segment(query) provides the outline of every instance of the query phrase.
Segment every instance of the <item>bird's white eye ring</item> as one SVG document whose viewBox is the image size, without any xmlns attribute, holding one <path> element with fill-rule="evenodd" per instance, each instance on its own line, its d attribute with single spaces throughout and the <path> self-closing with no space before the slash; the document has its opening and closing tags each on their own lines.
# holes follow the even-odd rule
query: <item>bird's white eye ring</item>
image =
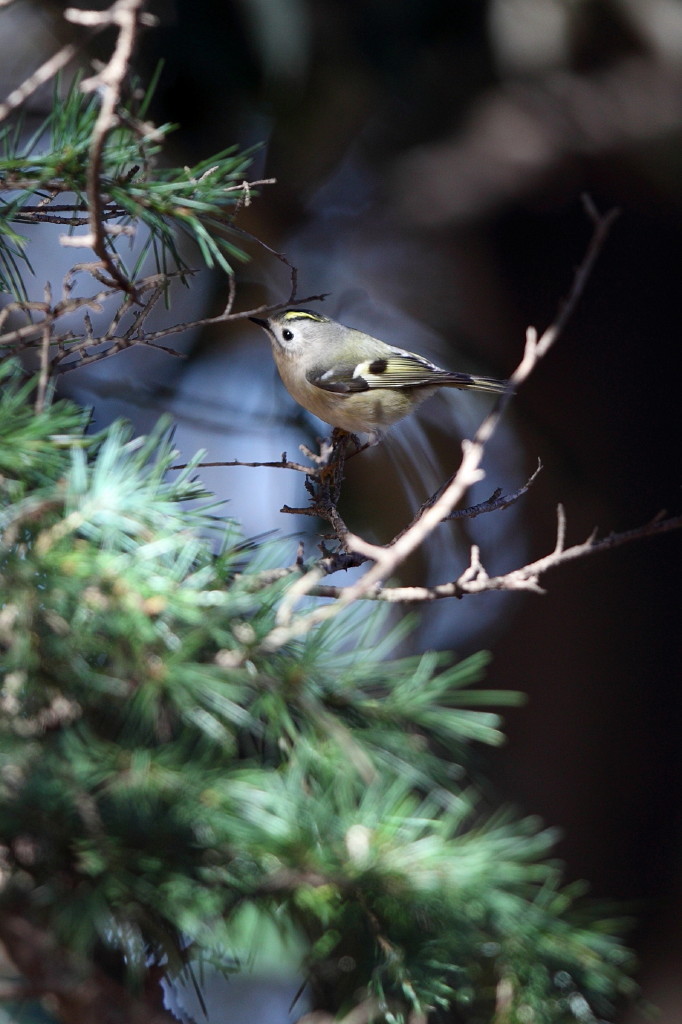
<svg viewBox="0 0 682 1024">
<path fill-rule="evenodd" d="M 285 341 L 291 341 L 294 336 L 293 332 L 289 329 L 283 329 L 282 336 Z"/>
</svg>

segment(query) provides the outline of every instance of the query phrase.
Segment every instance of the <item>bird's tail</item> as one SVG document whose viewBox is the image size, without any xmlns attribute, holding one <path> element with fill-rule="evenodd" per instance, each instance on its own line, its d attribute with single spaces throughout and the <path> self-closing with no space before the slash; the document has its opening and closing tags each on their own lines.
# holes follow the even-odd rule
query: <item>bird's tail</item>
<svg viewBox="0 0 682 1024">
<path fill-rule="evenodd" d="M 508 380 L 500 380 L 488 377 L 454 372 L 448 375 L 448 380 L 442 382 L 449 386 L 460 389 L 469 389 L 498 394 L 513 391 Z"/>
</svg>

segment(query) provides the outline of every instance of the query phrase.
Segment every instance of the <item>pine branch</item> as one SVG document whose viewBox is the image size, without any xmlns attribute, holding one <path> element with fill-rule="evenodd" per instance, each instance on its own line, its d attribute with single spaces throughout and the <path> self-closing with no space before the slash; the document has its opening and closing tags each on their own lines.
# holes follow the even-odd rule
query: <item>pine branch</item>
<svg viewBox="0 0 682 1024">
<path fill-rule="evenodd" d="M 124 97 L 130 60 L 140 28 L 154 23 L 154 19 L 143 11 L 144 0 L 119 0 L 107 11 L 67 10 L 67 19 L 85 26 L 88 35 L 114 25 L 119 30 L 110 60 L 86 81 L 77 76 L 66 96 L 56 99 L 54 111 L 28 142 L 20 143 L 17 129 L 5 126 L 0 135 L 6 153 L 0 160 L 0 192 L 12 192 L 12 199 L 0 208 L 0 258 L 4 264 L 4 287 L 24 299 L 17 261 L 25 259 L 25 239 L 12 228 L 12 223 L 63 223 L 72 228 L 88 226 L 87 233 L 62 236 L 61 245 L 91 248 L 98 258 L 100 282 L 138 301 L 136 274 L 150 247 L 158 254 L 157 272 L 167 272 L 170 259 L 178 269 L 189 271 L 175 244 L 177 233 L 189 236 L 206 266 L 232 273 L 232 262 L 246 259 L 242 246 L 235 242 L 234 218 L 242 207 L 249 204 L 257 186 L 271 184 L 273 179 L 247 180 L 246 173 L 252 155 L 232 147 L 192 168 L 160 169 L 155 164 L 170 125 L 157 128 L 144 120 L 154 86 L 153 82 L 141 100 L 135 87 Z M 67 47 L 24 83 L 6 103 L 5 116 L 77 52 Z M 116 238 L 122 234 L 131 234 L 141 224 L 149 233 L 133 268 L 126 270 L 116 249 Z M 54 201 L 71 192 L 76 196 L 72 203 Z"/>
<path fill-rule="evenodd" d="M 116 28 L 113 56 L 87 82 L 77 83 L 48 121 L 51 144 L 37 153 L 34 139 L 20 151 L 7 131 L 0 189 L 22 192 L 0 211 L 6 278 L 18 287 L 24 248 L 16 223 L 64 223 L 88 233 L 65 243 L 91 246 L 97 259 L 71 268 L 57 297 L 47 285 L 40 301 L 13 301 L 0 315 L 0 350 L 7 356 L 35 348 L 41 372 L 28 383 L 10 357 L 0 363 L 0 660 L 0 935 L 33 996 L 50 998 L 64 1021 L 161 1020 L 158 977 L 177 978 L 194 961 L 236 967 L 237 913 L 244 905 L 274 917 L 308 940 L 307 971 L 318 986 L 332 985 L 338 1015 L 355 1024 L 371 1020 L 421 1024 L 434 1009 L 465 1006 L 475 1020 L 544 1020 L 556 1024 L 612 1015 L 613 1001 L 631 992 L 629 955 L 616 937 L 623 926 L 594 911 L 586 918 L 551 857 L 554 834 L 532 819 L 483 814 L 469 780 L 472 744 L 502 741 L 499 706 L 517 703 L 520 695 L 475 689 L 487 659 L 482 654 L 455 665 L 447 654 L 394 658 L 406 624 L 387 630 L 380 605 L 352 609 L 325 625 L 319 612 L 294 616 L 300 598 L 321 592 L 328 572 L 368 559 L 374 564 L 361 584 L 333 591 L 332 616 L 350 603 L 391 593 L 385 579 L 444 518 L 501 511 L 531 486 L 456 511 L 509 395 L 465 448 L 463 466 L 384 550 L 354 536 L 337 511 L 348 438 L 338 435 L 318 453 L 302 450 L 311 467 L 282 458 L 275 466 L 305 473 L 313 511 L 329 521 L 340 545 L 307 568 L 300 549 L 294 566 L 273 570 L 266 546 L 243 538 L 195 478 L 199 457 L 180 467 L 165 424 L 143 439 L 119 423 L 91 435 L 84 412 L 51 397 L 53 372 L 86 365 L 137 343 L 174 351 L 164 342 L 186 329 L 263 313 L 264 308 L 235 313 L 235 284 L 220 315 L 149 332 L 148 319 L 170 284 L 191 274 L 176 252 L 178 230 L 193 238 L 205 263 L 227 271 L 243 254 L 233 219 L 258 185 L 243 180 L 249 156 L 230 150 L 180 173 L 154 167 L 166 132 L 145 122 L 147 99 L 124 102 L 128 66 L 145 16 L 143 0 L 117 0 L 106 12 L 71 10 L 66 15 L 89 31 Z M 539 340 L 531 331 L 514 381 L 520 384 L 547 349 L 576 302 L 610 221 L 594 214 L 595 237 L 557 321 Z M 637 530 L 566 548 L 563 516 L 554 553 L 498 580 L 531 590 L 552 566 L 635 538 Z M 142 223 L 162 252 L 158 274 L 141 276 L 118 260 L 115 240 Z M 5 109 L 13 108 L 73 54 L 65 48 L 23 84 Z M 459 590 L 493 589 L 475 549 Z M 107 328 L 96 334 L 90 314 L 120 296 Z M 297 301 L 297 271 L 282 253 L 273 253 L 291 272 L 288 305 Z M 66 313 L 83 315 L 81 332 L 59 329 Z M 93 280 L 85 298 L 72 292 L 85 273 Z M 648 525 L 651 534 L 674 528 L 672 519 Z"/>
<path fill-rule="evenodd" d="M 177 454 L 162 430 L 143 440 L 116 424 L 99 435 L 87 435 L 84 413 L 64 401 L 36 409 L 30 385 L 5 363 L 0 415 L 0 587 L 5 598 L 0 623 L 0 827 L 2 938 L 36 996 L 51 996 L 65 1021 L 73 971 L 80 978 L 72 1004 L 86 1021 L 110 999 L 111 1014 L 152 1013 L 159 972 L 174 977 L 191 961 L 211 958 L 224 966 L 235 961 L 235 912 L 246 902 L 309 937 L 308 971 L 323 986 L 341 960 L 353 966 L 334 983 L 334 1001 L 342 1015 L 376 997 L 386 1021 L 452 1005 L 467 990 L 475 1019 L 492 1020 L 502 984 L 511 1008 L 559 1024 L 571 1021 L 569 997 L 579 995 L 604 1018 L 616 997 L 629 991 L 627 953 L 612 936 L 620 928 L 596 915 L 578 927 L 570 915 L 576 895 L 561 887 L 559 871 L 549 857 L 554 835 L 533 820 L 484 816 L 466 776 L 473 741 L 496 745 L 502 739 L 498 706 L 515 704 L 519 695 L 476 689 L 487 658 L 482 654 L 455 665 L 447 654 L 390 657 L 408 629 L 405 620 L 387 632 L 378 606 L 312 630 L 301 640 L 267 651 L 288 579 L 265 574 L 272 557 L 215 517 L 215 506 L 194 479 L 198 458 L 169 479 Z"/>
</svg>

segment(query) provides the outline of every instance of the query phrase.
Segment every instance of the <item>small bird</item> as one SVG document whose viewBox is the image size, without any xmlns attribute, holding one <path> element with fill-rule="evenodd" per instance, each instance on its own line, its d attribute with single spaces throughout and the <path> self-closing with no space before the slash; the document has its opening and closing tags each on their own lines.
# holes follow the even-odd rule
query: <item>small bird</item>
<svg viewBox="0 0 682 1024">
<path fill-rule="evenodd" d="M 387 344 L 363 332 L 339 323 L 320 313 L 307 309 L 289 309 L 274 314 L 266 319 L 251 317 L 251 321 L 265 330 L 270 338 L 274 357 L 281 379 L 292 397 L 307 410 L 332 426 L 353 434 L 368 433 L 376 439 L 386 429 L 410 413 L 423 401 L 443 386 L 461 389 L 470 389 L 499 394 L 508 390 L 508 382 L 441 369 L 420 355 Z"/>
</svg>

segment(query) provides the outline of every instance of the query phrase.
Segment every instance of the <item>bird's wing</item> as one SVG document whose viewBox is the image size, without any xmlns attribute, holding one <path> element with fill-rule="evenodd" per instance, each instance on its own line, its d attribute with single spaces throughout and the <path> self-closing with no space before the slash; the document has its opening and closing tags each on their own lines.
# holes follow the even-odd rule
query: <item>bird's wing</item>
<svg viewBox="0 0 682 1024">
<path fill-rule="evenodd" d="M 349 365 L 337 365 L 322 371 L 318 369 L 311 371 L 308 375 L 309 382 L 322 389 L 338 393 L 352 393 L 377 388 L 398 388 L 424 386 L 439 383 L 454 382 L 454 378 L 466 378 L 467 375 L 452 374 L 439 368 L 422 357 L 400 350 L 392 350 L 388 356 L 380 356 L 353 366 Z"/>
</svg>

